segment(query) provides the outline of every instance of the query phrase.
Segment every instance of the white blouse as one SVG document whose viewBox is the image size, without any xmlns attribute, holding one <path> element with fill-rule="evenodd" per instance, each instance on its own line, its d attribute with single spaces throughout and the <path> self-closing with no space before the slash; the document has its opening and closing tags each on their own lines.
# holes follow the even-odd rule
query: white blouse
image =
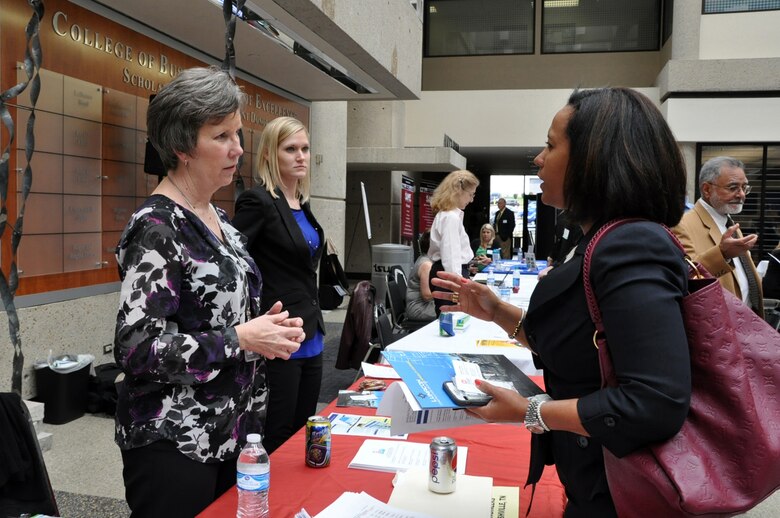
<svg viewBox="0 0 780 518">
<path fill-rule="evenodd" d="M 463 226 L 464 211 L 456 208 L 448 211 L 442 211 L 436 214 L 430 230 L 430 246 L 428 255 L 434 261 L 441 260 L 445 271 L 461 274 L 463 265 L 469 262 L 474 256 L 468 236 Z"/>
</svg>

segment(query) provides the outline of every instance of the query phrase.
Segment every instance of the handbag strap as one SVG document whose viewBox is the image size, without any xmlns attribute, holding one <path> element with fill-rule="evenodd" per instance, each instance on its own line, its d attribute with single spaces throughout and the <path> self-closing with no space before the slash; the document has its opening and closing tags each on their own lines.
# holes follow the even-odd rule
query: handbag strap
<svg viewBox="0 0 780 518">
<path fill-rule="evenodd" d="M 594 292 L 590 275 L 590 271 L 592 256 L 597 245 L 609 232 L 623 225 L 634 222 L 649 221 L 641 218 L 627 218 L 613 220 L 607 223 L 596 232 L 586 248 L 583 264 L 583 281 L 589 312 L 596 329 L 593 338 L 593 343 L 598 352 L 602 383 L 602 387 L 617 385 L 617 379 L 607 345 L 605 332 L 601 314 Z M 689 265 L 689 275 L 697 277 L 703 277 L 699 265 L 693 263 L 686 255 L 686 261 Z M 684 247 L 674 233 L 666 225 L 661 225 L 679 249 L 685 254 Z"/>
</svg>

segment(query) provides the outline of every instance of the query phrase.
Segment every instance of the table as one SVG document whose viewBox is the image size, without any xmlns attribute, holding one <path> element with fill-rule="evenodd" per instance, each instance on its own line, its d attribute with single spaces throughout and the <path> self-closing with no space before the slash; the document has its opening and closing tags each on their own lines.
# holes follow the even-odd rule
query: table
<svg viewBox="0 0 780 518">
<path fill-rule="evenodd" d="M 455 336 L 440 336 L 438 320 L 431 322 L 420 329 L 399 339 L 385 348 L 389 350 L 412 351 L 421 351 L 476 354 L 503 354 L 513 362 L 521 371 L 530 376 L 541 375 L 541 371 L 536 369 L 533 363 L 532 354 L 529 349 L 518 346 L 501 346 L 497 347 L 477 346 L 477 339 L 495 339 L 504 341 L 508 340 L 507 333 L 495 323 L 481 320 L 472 317 L 469 325 L 464 331 L 456 331 Z"/>
<path fill-rule="evenodd" d="M 491 347 L 477 346 L 477 339 L 488 339 L 507 340 L 507 333 L 495 323 L 486 321 L 471 317 L 470 324 L 465 330 L 456 332 L 454 336 L 440 336 L 438 320 L 436 320 L 388 345 L 389 350 L 445 352 L 480 354 L 504 354 L 522 371 L 528 375 L 541 375 L 541 371 L 537 370 L 533 363 L 531 352 L 527 348 L 517 347 Z M 510 302 L 526 310 L 531 295 L 538 282 L 537 276 L 523 275 L 521 281 L 519 293 L 510 295 Z M 512 279 L 511 275 L 504 280 L 504 284 L 511 286 Z"/>
<path fill-rule="evenodd" d="M 386 503 L 392 492 L 393 474 L 348 468 L 349 463 L 366 437 L 333 436 L 331 466 L 319 469 L 309 468 L 304 463 L 305 434 L 302 428 L 271 455 L 271 470 L 270 513 L 273 518 L 292 518 L 303 506 L 312 517 L 324 509 L 344 492 L 365 492 Z M 483 424 L 465 427 L 410 434 L 408 440 L 428 444 L 434 436 L 446 435 L 455 438 L 457 445 L 469 447 L 466 474 L 493 477 L 494 486 L 519 486 L 521 490 L 521 518 L 526 512 L 532 488 L 522 489 L 527 476 L 530 441 L 530 433 L 522 426 L 507 424 Z M 561 517 L 566 503 L 565 495 L 553 466 L 547 466 L 535 492 L 531 517 Z M 235 487 L 228 491 L 198 516 L 202 518 L 222 518 L 235 515 L 237 504 L 237 493 Z M 335 407 L 335 400 L 323 412 L 323 416 L 333 412 L 366 415 L 375 415 L 375 409 L 355 407 Z M 447 518 L 470 518 L 453 516 Z"/>
</svg>

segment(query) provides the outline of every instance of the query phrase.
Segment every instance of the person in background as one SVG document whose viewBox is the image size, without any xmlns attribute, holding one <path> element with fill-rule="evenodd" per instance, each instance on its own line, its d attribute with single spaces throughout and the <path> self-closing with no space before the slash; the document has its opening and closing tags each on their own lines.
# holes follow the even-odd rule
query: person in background
<svg viewBox="0 0 780 518">
<path fill-rule="evenodd" d="M 767 269 L 762 283 L 763 293 L 764 296 L 769 299 L 780 299 L 780 243 L 778 243 L 777 247 L 769 253 Z"/>
<path fill-rule="evenodd" d="M 430 230 L 431 240 L 429 255 L 433 262 L 430 275 L 432 280 L 439 271 L 446 271 L 469 278 L 468 265 L 474 255 L 471 249 L 469 239 L 463 226 L 464 208 L 473 201 L 479 181 L 474 174 L 467 170 L 457 170 L 448 174 L 436 188 L 431 198 L 431 207 L 435 216 Z M 445 299 L 437 298 L 435 302 L 436 314 L 439 314 L 441 306 L 449 304 Z M 430 285 L 431 291 L 441 291 L 441 287 Z"/>
<path fill-rule="evenodd" d="M 430 272 L 433 262 L 427 255 L 430 247 L 430 232 L 426 231 L 419 237 L 419 244 L 420 254 L 412 268 L 412 272 L 408 280 L 406 296 L 406 307 L 405 312 L 408 319 L 423 321 L 427 320 L 430 321 L 436 319 L 436 314 L 433 296 L 430 290 L 429 277 Z"/>
<path fill-rule="evenodd" d="M 487 265 L 492 263 L 493 249 L 499 246 L 498 242 L 495 238 L 495 231 L 493 227 L 490 223 L 485 223 L 480 230 L 480 237 L 471 241 L 471 246 L 475 256 L 473 262 L 479 272 L 483 271 Z"/>
<path fill-rule="evenodd" d="M 548 274 L 551 269 L 563 263 L 569 258 L 576 245 L 582 237 L 582 230 L 580 226 L 574 223 L 569 222 L 568 217 L 565 211 L 557 211 L 556 219 L 554 239 L 550 254 L 547 258 L 548 266 L 538 273 L 539 280 Z"/>
<path fill-rule="evenodd" d="M 265 314 L 260 310 L 261 278 L 254 262 L 245 249 L 241 235 L 230 225 L 226 213 L 210 203 L 215 191 L 231 183 L 242 149 L 238 139 L 245 96 L 227 73 L 214 68 L 185 69 L 156 95 L 147 108 L 148 136 L 168 173 L 146 201 L 132 215 L 121 236 L 116 252 L 121 286 L 115 334 L 115 359 L 126 376 L 118 389 L 115 439 L 121 450 L 126 497 L 133 517 L 193 517 L 236 483 L 236 460 L 248 433 L 262 432 L 267 400 L 265 358 L 285 361 L 298 349 L 304 337 L 301 318 L 290 318 L 280 303 L 269 304 Z"/>
<path fill-rule="evenodd" d="M 477 385 L 493 399 L 485 406 L 468 410 L 488 421 L 523 422 L 532 433 L 532 461 L 528 483 L 538 482 L 545 464 L 554 464 L 567 496 L 565 517 L 614 517 L 616 513 L 605 474 L 603 447 L 619 457 L 677 434 L 687 416 L 691 394 L 691 363 L 680 301 L 687 292 L 688 269 L 682 253 L 663 227 L 676 224 L 682 215 L 686 184 L 684 159 L 670 129 L 652 100 L 626 87 L 573 91 L 566 105 L 554 117 L 548 133 L 546 146 L 533 162 L 539 167 L 542 202 L 565 211 L 585 232 L 571 259 L 550 271 L 533 292 L 527 312 L 499 298 L 488 287 L 443 271 L 433 282 L 453 293 L 438 292 L 434 295 L 458 303 L 443 309 L 466 312 L 477 318 L 495 322 L 513 338 L 533 351 L 534 362 L 542 370 L 547 394 L 527 399 L 513 391 L 482 381 Z M 598 353 L 593 343 L 595 327 L 589 314 L 582 274 L 584 253 L 589 242 L 604 224 L 618 218 L 642 218 L 609 232 L 600 242 L 592 258 L 590 278 L 602 316 L 619 385 L 602 388 Z"/>
<path fill-rule="evenodd" d="M 310 187 L 310 145 L 308 132 L 301 122 L 291 117 L 279 117 L 269 122 L 262 132 L 256 155 L 255 186 L 241 194 L 237 200 L 233 225 L 247 237 L 247 249 L 259 267 L 264 279 L 262 310 L 280 299 L 291 315 L 302 319 L 306 340 L 288 361 L 270 360 L 267 364 L 270 395 L 263 444 L 269 455 L 306 423 L 308 417 L 315 414 L 321 383 L 324 324 L 318 298 L 317 269 L 325 242 L 323 230 L 313 214 L 309 203 Z"/>
<path fill-rule="evenodd" d="M 686 212 L 677 226 L 673 230 L 685 248 L 686 252 L 694 262 L 698 262 L 719 281 L 724 288 L 735 294 L 763 318 L 763 297 L 761 280 L 749 251 L 756 245 L 758 237 L 754 234 L 743 236 L 738 225 L 731 220 L 731 215 L 740 213 L 750 189 L 742 161 L 729 157 L 720 156 L 711 159 L 702 165 L 699 176 L 699 185 L 701 196 L 690 211 Z"/>
<path fill-rule="evenodd" d="M 513 233 L 515 226 L 515 216 L 513 211 L 506 208 L 506 200 L 500 197 L 497 202 L 498 209 L 494 217 L 493 225 L 496 233 L 496 240 L 500 243 L 501 255 L 503 259 L 512 259 L 512 249 Z"/>
</svg>

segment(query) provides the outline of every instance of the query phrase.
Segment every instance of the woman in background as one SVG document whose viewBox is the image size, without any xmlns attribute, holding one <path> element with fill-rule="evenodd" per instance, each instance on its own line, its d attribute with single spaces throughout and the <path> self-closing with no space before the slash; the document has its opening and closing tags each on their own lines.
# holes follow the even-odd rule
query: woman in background
<svg viewBox="0 0 780 518">
<path fill-rule="evenodd" d="M 269 455 L 306 423 L 308 417 L 315 414 L 321 384 L 324 325 L 319 303 L 316 272 L 324 246 L 324 234 L 309 205 L 310 181 L 310 148 L 308 132 L 301 122 L 291 117 L 280 117 L 269 122 L 262 133 L 256 155 L 255 186 L 241 194 L 237 200 L 233 225 L 248 238 L 247 248 L 263 275 L 263 296 L 261 310 L 280 300 L 293 317 L 302 317 L 306 340 L 288 362 L 270 360 L 267 367 L 270 395 L 263 444 Z"/>
<path fill-rule="evenodd" d="M 494 244 L 496 235 L 493 225 L 489 223 L 482 224 L 480 231 L 480 238 L 478 239 L 472 240 L 472 249 L 474 250 L 475 258 L 474 262 L 476 263 L 477 271 L 482 272 L 487 265 L 492 263 L 492 251 L 496 248 L 498 248 L 497 243 Z"/>
<path fill-rule="evenodd" d="M 284 362 L 303 339 L 301 318 L 288 318 L 280 303 L 270 304 L 260 316 L 261 280 L 255 264 L 244 247 L 241 235 L 229 223 L 225 212 L 211 204 L 211 197 L 219 189 L 230 184 L 243 151 L 238 139 L 245 96 L 226 72 L 213 68 L 186 69 L 160 90 L 147 108 L 148 135 L 168 174 L 131 217 L 119 241 L 116 254 L 121 282 L 115 337 L 115 359 L 126 375 L 118 390 L 115 439 L 122 453 L 125 496 L 133 517 L 193 517 L 236 483 L 236 460 L 248 433 L 262 433 L 267 403 L 266 358 Z"/>
<path fill-rule="evenodd" d="M 433 263 L 427 254 L 430 246 L 430 232 L 426 231 L 420 236 L 419 241 L 420 255 L 417 259 L 412 268 L 412 272 L 408 280 L 406 298 L 407 302 L 405 312 L 407 318 L 411 320 L 430 321 L 436 319 L 436 314 L 433 296 L 430 290 L 429 280 L 431 268 Z"/>
<path fill-rule="evenodd" d="M 435 278 L 438 271 L 444 271 L 453 273 L 469 278 L 468 264 L 474 256 L 471 248 L 469 239 L 463 226 L 464 209 L 474 198 L 479 181 L 474 174 L 467 170 L 457 170 L 448 174 L 435 190 L 431 199 L 431 207 L 435 216 L 430 230 L 431 240 L 429 255 L 433 262 L 432 270 L 430 274 L 431 278 Z M 441 306 L 451 304 L 445 299 L 435 298 L 436 315 L 439 314 Z M 431 291 L 442 291 L 443 288 L 430 284 Z"/>
</svg>

